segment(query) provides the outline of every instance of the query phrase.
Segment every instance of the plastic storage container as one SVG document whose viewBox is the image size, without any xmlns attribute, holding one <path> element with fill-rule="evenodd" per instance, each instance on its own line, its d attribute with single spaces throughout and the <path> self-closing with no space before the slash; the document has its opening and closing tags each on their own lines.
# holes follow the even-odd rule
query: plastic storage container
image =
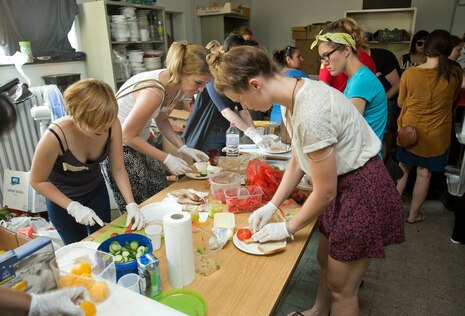
<svg viewBox="0 0 465 316">
<path fill-rule="evenodd" d="M 262 200 L 263 190 L 259 186 L 251 185 L 246 188 L 240 189 L 239 194 L 235 195 L 229 195 L 228 192 L 225 193 L 227 210 L 232 213 L 243 212 L 252 212 L 259 208 L 262 204 Z"/>
<path fill-rule="evenodd" d="M 153 253 L 153 249 L 152 244 L 150 238 L 139 234 L 134 233 L 130 234 L 121 234 L 110 238 L 101 243 L 97 250 L 108 253 L 111 242 L 115 241 L 119 242 L 123 246 L 128 245 L 131 241 L 135 240 L 142 246 L 148 247 L 147 252 Z M 137 259 L 132 260 L 127 262 L 121 263 L 115 263 L 116 271 L 116 281 L 122 276 L 129 273 L 133 273 L 137 274 L 138 272 Z"/>
<path fill-rule="evenodd" d="M 240 187 L 241 181 L 241 175 L 231 172 L 221 172 L 217 174 L 210 177 L 209 179 L 211 191 L 213 198 L 222 202 L 222 203 L 226 203 L 226 199 L 225 194 L 232 196 L 238 195 Z"/>
<path fill-rule="evenodd" d="M 94 249 L 81 247 L 70 247 L 68 248 L 63 248 L 56 252 L 56 257 L 50 263 L 54 276 L 59 288 L 63 288 L 77 286 L 83 286 L 87 288 L 91 300 L 97 303 L 103 302 L 111 295 L 109 282 L 116 283 L 116 269 L 113 255 Z M 91 270 L 90 274 L 77 275 L 72 273 L 72 270 L 82 266 L 84 264 L 90 266 Z M 74 272 L 84 272 L 85 268 L 80 271 Z"/>
<path fill-rule="evenodd" d="M 195 265 L 195 271 L 199 274 L 203 276 L 207 276 L 215 272 L 220 269 L 221 265 L 220 257 L 221 247 L 218 246 L 219 242 L 216 237 L 212 234 L 202 229 L 198 228 L 193 231 L 193 238 Z"/>
</svg>

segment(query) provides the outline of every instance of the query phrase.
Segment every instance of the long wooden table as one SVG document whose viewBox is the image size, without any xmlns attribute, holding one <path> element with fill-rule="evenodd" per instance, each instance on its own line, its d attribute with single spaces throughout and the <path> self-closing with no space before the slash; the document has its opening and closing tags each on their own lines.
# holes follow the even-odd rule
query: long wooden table
<svg viewBox="0 0 465 316">
<path fill-rule="evenodd" d="M 236 248 L 230 240 L 221 251 L 221 269 L 206 277 L 196 274 L 196 279 L 186 287 L 199 292 L 205 297 L 208 309 L 207 314 L 211 316 L 222 315 L 270 315 L 276 307 L 280 297 L 284 289 L 299 261 L 313 232 L 315 221 L 294 235 L 296 240 L 289 241 L 284 252 L 268 256 L 258 256 L 245 253 Z M 167 195 L 171 191 L 183 188 L 190 188 L 200 191 L 209 192 L 208 182 L 204 180 L 192 180 L 184 178 L 140 204 L 140 208 L 151 203 L 163 200 Z M 162 290 L 165 291 L 172 288 L 168 280 L 168 276 L 165 247 L 163 246 L 153 254 L 160 260 Z M 248 225 L 247 221 L 249 214 L 235 214 L 236 228 L 244 227 Z M 96 239 L 104 233 L 113 228 L 106 226 L 87 238 L 89 240 Z M 209 218 L 207 222 L 199 227 L 209 231 L 213 224 L 213 220 Z M 122 218 L 113 221 L 120 223 Z"/>
</svg>

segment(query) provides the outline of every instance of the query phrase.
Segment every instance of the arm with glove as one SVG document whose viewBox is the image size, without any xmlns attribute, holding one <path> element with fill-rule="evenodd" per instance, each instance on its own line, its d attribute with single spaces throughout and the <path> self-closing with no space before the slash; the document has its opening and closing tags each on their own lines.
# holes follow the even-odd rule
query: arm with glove
<svg viewBox="0 0 465 316">
<path fill-rule="evenodd" d="M 258 226 L 259 231 L 255 233 L 252 237 L 254 241 L 263 242 L 274 240 L 281 240 L 291 236 L 311 222 L 317 219 L 320 214 L 325 210 L 335 197 L 337 192 L 337 182 L 336 161 L 332 146 L 330 146 L 309 154 L 310 160 L 309 164 L 312 171 L 313 191 L 300 210 L 293 218 L 284 223 L 273 223 L 267 224 L 262 227 Z M 289 164 L 294 171 L 289 172 L 290 168 L 288 167 L 281 183 L 272 201 L 280 194 L 287 191 L 280 191 L 281 187 L 287 183 L 289 185 L 293 184 L 291 192 L 301 179 L 304 173 L 299 169 L 300 173 L 299 177 L 295 177 L 295 164 L 297 161 L 293 153 Z M 296 178 L 293 181 L 292 177 Z"/>
</svg>

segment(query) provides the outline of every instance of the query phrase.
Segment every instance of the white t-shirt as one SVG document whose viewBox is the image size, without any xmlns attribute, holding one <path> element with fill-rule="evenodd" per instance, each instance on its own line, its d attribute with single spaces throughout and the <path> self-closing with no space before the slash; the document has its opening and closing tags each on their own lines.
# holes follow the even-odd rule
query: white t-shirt
<svg viewBox="0 0 465 316">
<path fill-rule="evenodd" d="M 345 174 L 362 166 L 371 158 L 377 155 L 381 144 L 378 138 L 352 103 L 339 91 L 321 82 L 303 78 L 304 84 L 296 94 L 293 115 L 291 119 L 292 133 L 292 145 L 301 169 L 311 176 L 309 165 L 310 160 L 308 154 L 329 146 L 333 145 L 336 158 L 337 175 Z"/>
<path fill-rule="evenodd" d="M 163 102 L 162 106 L 158 108 L 151 116 L 142 129 L 139 136 L 145 140 L 149 139 L 150 130 L 150 126 L 153 120 L 156 119 L 160 112 L 171 112 L 172 108 L 183 98 L 183 94 L 181 90 L 179 90 L 175 98 L 170 102 L 164 96 L 164 92 L 160 89 L 158 92 L 160 96 L 163 96 Z M 127 80 L 119 90 L 118 93 L 125 89 L 124 93 L 130 91 L 135 87 L 130 87 L 130 86 L 134 84 L 145 80 L 154 79 L 159 80 L 160 73 L 167 69 L 157 69 L 157 70 L 140 73 L 134 76 Z M 117 99 L 117 102 L 119 107 L 118 118 L 120 122 L 122 126 L 129 115 L 133 108 L 136 101 L 133 94 L 131 93 L 129 94 Z M 127 86 L 131 88 L 126 89 Z M 150 90 L 158 91 L 154 89 Z"/>
</svg>

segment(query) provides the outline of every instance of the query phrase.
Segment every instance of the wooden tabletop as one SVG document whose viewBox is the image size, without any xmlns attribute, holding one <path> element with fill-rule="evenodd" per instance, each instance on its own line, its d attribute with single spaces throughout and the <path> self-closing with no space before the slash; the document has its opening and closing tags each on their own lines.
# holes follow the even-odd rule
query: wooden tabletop
<svg viewBox="0 0 465 316">
<path fill-rule="evenodd" d="M 221 251 L 221 269 L 208 276 L 201 276 L 197 273 L 194 282 L 186 286 L 201 293 L 206 300 L 208 309 L 207 314 L 211 316 L 220 315 L 270 315 L 276 306 L 283 291 L 303 253 L 314 229 L 315 221 L 295 234 L 295 240 L 289 241 L 285 251 L 274 255 L 264 256 L 251 255 L 243 252 L 236 248 L 230 240 Z M 141 207 L 164 199 L 168 192 L 182 188 L 190 188 L 200 191 L 209 192 L 208 182 L 204 180 L 192 180 L 184 178 L 155 195 L 140 205 Z M 154 252 L 155 256 L 160 260 L 162 290 L 165 291 L 172 288 L 168 279 L 168 275 L 165 249 L 163 244 L 160 249 Z M 246 227 L 249 214 L 235 214 L 236 228 Z M 89 236 L 88 240 L 96 239 L 108 230 L 113 228 L 106 226 Z M 208 232 L 213 225 L 213 220 L 209 218 L 208 222 L 199 226 Z M 121 219 L 117 219 L 113 222 L 121 222 Z"/>
</svg>

